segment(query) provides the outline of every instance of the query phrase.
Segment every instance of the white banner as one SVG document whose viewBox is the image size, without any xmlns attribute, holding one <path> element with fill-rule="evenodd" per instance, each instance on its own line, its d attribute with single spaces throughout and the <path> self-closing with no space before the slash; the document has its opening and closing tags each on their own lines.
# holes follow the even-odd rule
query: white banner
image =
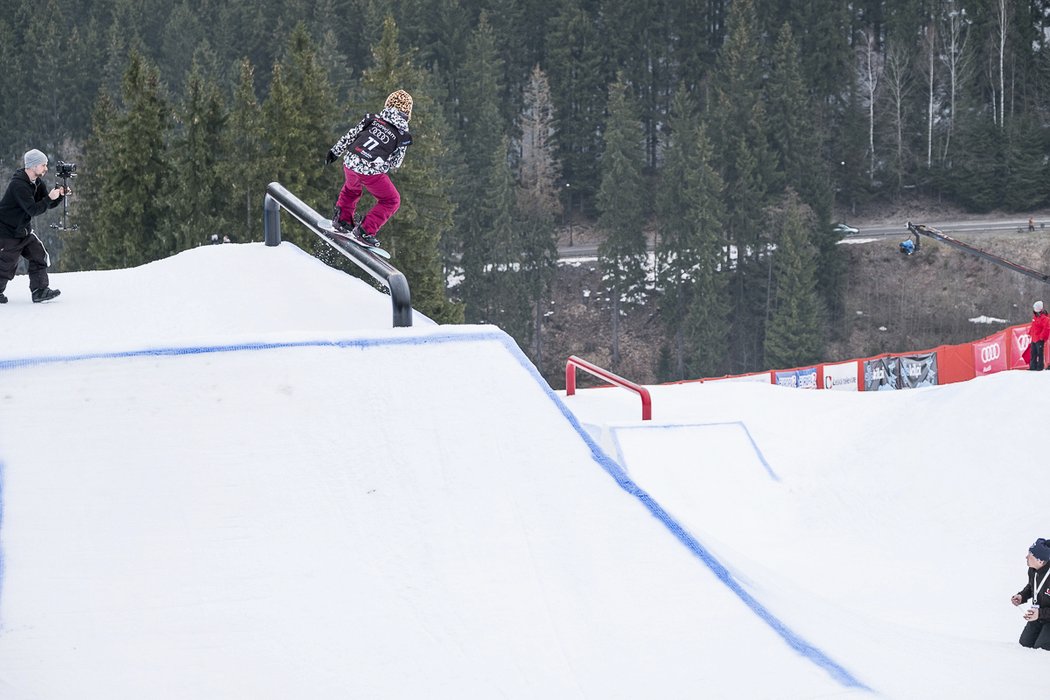
<svg viewBox="0 0 1050 700">
<path fill-rule="evenodd" d="M 823 365 L 823 389 L 858 391 L 858 364 L 857 360 L 838 364 L 827 364 Z"/>
</svg>

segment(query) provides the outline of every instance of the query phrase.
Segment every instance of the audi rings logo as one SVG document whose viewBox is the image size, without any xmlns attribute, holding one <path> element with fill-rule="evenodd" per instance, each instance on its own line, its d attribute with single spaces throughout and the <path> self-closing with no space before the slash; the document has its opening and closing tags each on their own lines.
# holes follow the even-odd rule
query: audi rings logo
<svg viewBox="0 0 1050 700">
<path fill-rule="evenodd" d="M 1001 349 L 999 343 L 982 347 L 980 352 L 981 354 L 981 359 L 982 363 L 987 364 L 999 359 L 1001 356 Z"/>
</svg>

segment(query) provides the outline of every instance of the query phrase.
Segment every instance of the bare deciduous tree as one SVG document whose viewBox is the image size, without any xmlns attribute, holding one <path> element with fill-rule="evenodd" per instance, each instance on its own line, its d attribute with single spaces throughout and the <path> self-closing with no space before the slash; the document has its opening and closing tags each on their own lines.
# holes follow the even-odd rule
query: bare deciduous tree
<svg viewBox="0 0 1050 700">
<path fill-rule="evenodd" d="M 995 37 L 997 53 L 998 69 L 997 73 L 998 81 L 998 114 L 997 124 L 1002 128 L 1005 124 L 1005 63 L 1006 41 L 1011 9 L 1008 0 L 996 0 L 994 9 L 995 17 Z M 993 91 L 993 100 L 996 98 Z"/>
<path fill-rule="evenodd" d="M 905 112 L 912 81 L 912 57 L 907 47 L 894 43 L 888 49 L 884 62 L 885 83 L 890 105 L 895 150 L 894 159 L 894 168 L 898 191 L 902 190 L 905 168 L 905 138 L 904 133 L 906 116 Z"/>
<path fill-rule="evenodd" d="M 948 101 L 949 107 L 945 125 L 945 134 L 941 158 L 946 161 L 949 157 L 950 146 L 957 114 L 956 107 L 959 86 L 967 79 L 972 63 L 971 54 L 967 51 L 968 29 L 971 22 L 967 17 L 965 9 L 955 0 L 945 0 L 943 26 L 940 32 L 941 60 L 945 68 L 948 85 Z"/>
<path fill-rule="evenodd" d="M 876 160 L 875 151 L 875 107 L 877 94 L 884 69 L 884 62 L 883 57 L 878 48 L 877 38 L 874 30 L 861 30 L 857 47 L 858 82 L 862 95 L 862 100 L 868 110 L 868 146 L 869 166 L 869 180 L 873 182 L 874 178 Z"/>
<path fill-rule="evenodd" d="M 937 105 L 936 82 L 937 73 L 936 69 L 937 57 L 936 23 L 932 20 L 924 27 L 922 47 L 922 69 L 926 82 L 926 168 L 931 167 L 933 151 L 933 135 Z"/>
</svg>

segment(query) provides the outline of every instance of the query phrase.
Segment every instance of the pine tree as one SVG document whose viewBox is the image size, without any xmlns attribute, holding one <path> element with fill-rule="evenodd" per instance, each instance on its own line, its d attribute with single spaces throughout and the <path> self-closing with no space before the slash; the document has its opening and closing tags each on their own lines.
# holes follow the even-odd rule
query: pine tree
<svg viewBox="0 0 1050 700">
<path fill-rule="evenodd" d="M 299 23 L 290 36 L 285 62 L 274 64 L 269 96 L 263 106 L 263 133 L 267 142 L 265 161 L 273 178 L 306 203 L 313 203 L 329 212 L 333 199 L 323 172 L 324 155 L 335 140 L 332 96 L 325 69 L 319 63 L 304 24 Z M 305 250 L 317 250 L 323 243 L 304 227 L 289 227 L 286 238 Z"/>
<path fill-rule="evenodd" d="M 626 307 L 638 302 L 645 294 L 648 274 L 646 244 L 643 228 L 647 214 L 647 200 L 642 173 L 644 162 L 644 133 L 637 115 L 637 108 L 627 94 L 627 87 L 621 74 L 609 90 L 608 123 L 604 139 L 605 145 L 601 163 L 601 182 L 595 202 L 600 213 L 598 223 L 607 236 L 599 246 L 598 253 L 611 314 L 612 366 L 615 372 L 620 362 L 620 319 Z"/>
<path fill-rule="evenodd" d="M 724 8 L 724 3 L 711 0 L 677 0 L 670 8 L 674 38 L 671 43 L 674 74 L 694 94 L 699 95 L 714 65 L 717 51 L 723 42 L 723 19 L 721 12 Z"/>
<path fill-rule="evenodd" d="M 602 148 L 602 133 L 605 117 L 603 112 L 607 99 L 606 89 L 612 77 L 607 69 L 603 54 L 603 38 L 599 32 L 594 17 L 581 8 L 579 0 L 566 0 L 557 13 L 551 17 L 548 34 L 548 56 L 549 76 L 555 110 L 555 121 L 559 149 L 558 158 L 562 166 L 562 177 L 572 186 L 566 190 L 570 194 L 569 208 L 576 211 L 592 210 L 595 188 L 600 179 L 598 163 Z"/>
<path fill-rule="evenodd" d="M 658 133 L 661 124 L 665 124 L 674 82 L 671 70 L 671 59 L 673 39 L 672 8 L 679 0 L 650 0 L 644 3 L 626 3 L 621 0 L 602 0 L 600 14 L 602 27 L 608 29 L 606 47 L 609 63 L 620 66 L 640 108 L 640 118 L 644 126 L 646 166 L 650 170 L 656 168 Z"/>
<path fill-rule="evenodd" d="M 739 0 L 730 6 L 729 34 L 720 56 L 714 91 L 715 101 L 712 120 L 718 140 L 715 144 L 724 168 L 729 233 L 733 241 L 745 249 L 738 251 L 742 257 L 757 254 L 756 244 L 759 238 L 755 213 L 763 208 L 777 189 L 776 160 L 767 143 L 767 121 L 763 98 L 762 71 L 760 60 L 760 45 L 753 0 Z"/>
<path fill-rule="evenodd" d="M 783 19 L 787 19 L 798 44 L 798 53 L 803 81 L 811 87 L 813 98 L 828 110 L 819 124 L 826 124 L 834 112 L 843 108 L 842 100 L 843 86 L 852 82 L 852 58 L 849 4 L 836 0 L 809 0 L 805 2 L 787 2 L 788 11 L 787 16 L 778 18 L 778 23 L 770 26 L 771 33 L 776 30 Z"/>
<path fill-rule="evenodd" d="M 6 154 L 18 151 L 18 138 L 15 126 L 17 122 L 17 114 L 15 108 L 18 91 L 18 81 L 13 79 L 0 80 L 0 152 Z M 0 65 L 7 66 L 17 66 L 17 47 L 15 41 L 15 33 L 11 25 L 9 18 L 0 13 Z"/>
<path fill-rule="evenodd" d="M 42 7 L 37 3 L 22 3 L 16 13 L 20 36 L 15 48 L 21 48 L 15 60 L 7 65 L 14 74 L 4 78 L 13 82 L 18 92 L 14 97 L 18 106 L 18 122 L 22 123 L 29 142 L 48 153 L 53 153 L 64 140 L 72 136 L 76 128 L 85 126 L 88 106 L 79 88 L 79 81 L 87 80 L 76 58 L 82 48 L 77 29 L 68 32 L 62 10 L 63 5 L 57 0 L 46 0 Z"/>
<path fill-rule="evenodd" d="M 1006 163 L 1007 179 L 1004 185 L 1004 195 L 1003 206 L 1014 211 L 1028 211 L 1044 206 L 1049 200 L 1046 187 L 1047 166 L 1045 157 L 1047 138 L 1037 121 L 1026 116 L 1008 118 L 1006 133 Z"/>
<path fill-rule="evenodd" d="M 723 182 L 713 167 L 711 145 L 684 83 L 674 97 L 670 121 L 671 141 L 666 147 L 666 158 L 656 199 L 659 213 L 659 242 L 658 255 L 659 277 L 663 287 L 660 309 L 671 339 L 669 379 L 683 379 L 694 376 L 717 374 L 726 368 L 727 306 L 725 281 L 728 273 L 721 265 L 723 256 L 721 234 L 724 209 L 721 202 Z"/>
<path fill-rule="evenodd" d="M 102 204 L 102 199 L 110 188 L 107 178 L 116 176 L 116 170 L 107 166 L 115 162 L 117 141 L 115 135 L 118 117 L 117 109 L 107 91 L 101 90 L 93 112 L 92 127 L 86 143 L 83 163 L 84 169 L 92 173 L 92 177 L 86 179 L 83 188 L 78 188 L 79 203 L 85 215 L 79 232 L 65 239 L 63 253 L 58 262 L 58 272 L 99 269 L 105 267 L 96 251 L 101 252 L 112 245 L 111 241 L 98 239 L 96 221 L 105 226 L 105 222 L 93 214 L 93 209 Z"/>
<path fill-rule="evenodd" d="M 245 57 L 240 64 L 240 78 L 233 96 L 233 104 L 229 119 L 229 137 L 230 153 L 238 164 L 236 176 L 229 179 L 230 194 L 227 201 L 228 217 L 234 227 L 234 239 L 239 241 L 262 240 L 262 234 L 259 224 L 265 189 L 272 179 L 272 174 L 266 166 L 264 155 L 264 140 L 262 114 L 255 90 L 254 67 Z"/>
<path fill-rule="evenodd" d="M 487 293 L 482 303 L 483 316 L 480 320 L 497 325 L 513 337 L 520 346 L 528 348 L 532 333 L 531 307 L 526 278 L 522 271 L 524 260 L 523 228 L 517 207 L 516 186 L 508 161 L 509 140 L 505 137 L 492 154 L 492 162 L 487 166 L 492 187 L 482 207 L 487 210 L 486 217 L 492 224 L 489 232 L 491 257 L 482 274 L 486 281 L 483 286 Z"/>
<path fill-rule="evenodd" d="M 764 346 L 766 365 L 773 367 L 788 368 L 819 362 L 822 358 L 823 348 L 822 307 L 815 288 L 815 262 L 814 250 L 810 240 L 810 232 L 814 230 L 814 216 L 808 206 L 801 202 L 793 191 L 788 190 L 781 203 L 773 212 L 769 225 L 776 229 L 772 272 L 774 293 L 770 317 L 768 321 Z"/>
<path fill-rule="evenodd" d="M 85 191 L 85 210 L 89 212 L 89 224 L 83 227 L 88 238 L 88 253 L 102 269 L 137 266 L 169 255 L 177 250 L 165 197 L 170 168 L 166 144 L 169 130 L 169 106 L 164 98 L 157 69 L 136 51 L 132 50 L 122 83 L 121 103 L 114 112 L 103 101 L 96 110 L 95 152 L 88 154 L 92 171 L 89 188 Z M 112 119 L 112 123 L 100 124 L 99 118 Z"/>
<path fill-rule="evenodd" d="M 466 64 L 462 70 L 464 103 L 460 111 L 460 135 L 468 176 L 461 181 L 456 189 L 457 212 L 456 221 L 462 254 L 461 261 L 464 278 L 461 291 L 468 322 L 490 321 L 493 278 L 485 271 L 492 265 L 501 262 L 495 258 L 495 212 L 503 206 L 502 202 L 492 203 L 493 191 L 505 177 L 507 152 L 502 143 L 503 133 L 499 104 L 502 88 L 499 82 L 503 67 L 496 51 L 494 34 L 484 14 L 471 40 Z"/>
<path fill-rule="evenodd" d="M 228 113 L 218 87 L 195 60 L 185 85 L 185 96 L 177 111 L 178 129 L 172 140 L 172 171 L 174 183 L 170 205 L 177 249 L 189 249 L 207 240 L 213 233 L 221 238 L 230 233 L 228 174 L 231 157 L 227 127 Z"/>
<path fill-rule="evenodd" d="M 557 240 L 554 222 L 561 208 L 558 199 L 559 170 L 555 157 L 553 114 L 549 84 L 545 75 L 537 64 L 533 69 L 524 91 L 523 102 L 524 107 L 519 122 L 520 144 L 518 205 L 522 221 L 524 241 L 524 257 L 522 271 L 528 296 L 532 304 L 533 319 L 531 356 L 537 366 L 542 367 L 543 361 L 542 325 L 549 298 L 551 284 L 557 264 Z"/>
<path fill-rule="evenodd" d="M 769 245 L 764 238 L 761 214 L 778 188 L 777 161 L 767 142 L 768 127 L 764 108 L 759 36 L 753 0 L 738 0 L 730 5 L 727 39 L 721 53 L 714 83 L 714 107 L 711 113 L 711 130 L 725 182 L 726 229 L 736 257 L 733 285 L 733 343 L 738 349 L 736 356 L 741 370 L 755 368 L 761 353 L 763 326 L 760 310 L 765 307 L 768 296 L 768 275 L 763 261 Z"/>
<path fill-rule="evenodd" d="M 815 212 L 819 231 L 830 230 L 833 198 L 827 166 L 821 155 L 825 147 L 813 124 L 820 122 L 820 115 L 809 96 L 801 73 L 797 45 L 790 25 L 785 23 L 781 28 L 774 51 L 767 93 L 771 143 L 780 156 L 780 164 L 786 185 L 798 192 L 801 198 Z M 833 235 L 818 236 L 818 287 L 824 300 L 836 315 L 841 313 L 841 289 L 845 275 L 845 259 L 837 240 Z"/>
</svg>

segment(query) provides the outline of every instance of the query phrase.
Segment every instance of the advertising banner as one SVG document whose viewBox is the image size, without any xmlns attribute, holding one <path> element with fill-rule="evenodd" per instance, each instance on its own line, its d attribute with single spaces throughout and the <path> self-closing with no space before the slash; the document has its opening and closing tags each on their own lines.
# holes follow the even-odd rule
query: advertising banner
<svg viewBox="0 0 1050 700">
<path fill-rule="evenodd" d="M 999 372 L 1007 369 L 1006 332 L 992 336 L 986 340 L 972 343 L 974 358 L 975 376 L 981 376 Z"/>
<path fill-rule="evenodd" d="M 815 367 L 796 370 L 779 370 L 774 372 L 775 382 L 778 386 L 807 389 L 817 389 L 817 371 Z"/>
<path fill-rule="evenodd" d="M 1024 352 L 1030 344 L 1030 338 L 1028 334 L 1027 326 L 1016 326 L 1009 329 L 1009 334 L 1010 342 L 1009 346 L 1011 351 L 1008 356 L 1009 369 L 1027 369 L 1028 365 L 1024 360 L 1022 356 Z"/>
<path fill-rule="evenodd" d="M 864 391 L 878 391 L 895 390 L 899 388 L 899 363 L 897 358 L 893 357 L 871 359 L 864 361 Z"/>
<path fill-rule="evenodd" d="M 900 366 L 900 380 L 902 388 L 916 388 L 928 386 L 934 386 L 938 385 L 937 357 L 936 352 L 924 355 L 904 356 L 898 358 Z"/>
<path fill-rule="evenodd" d="M 834 390 L 858 391 L 858 364 L 855 360 L 849 362 L 834 364 L 825 364 L 823 367 L 823 389 Z"/>
</svg>

